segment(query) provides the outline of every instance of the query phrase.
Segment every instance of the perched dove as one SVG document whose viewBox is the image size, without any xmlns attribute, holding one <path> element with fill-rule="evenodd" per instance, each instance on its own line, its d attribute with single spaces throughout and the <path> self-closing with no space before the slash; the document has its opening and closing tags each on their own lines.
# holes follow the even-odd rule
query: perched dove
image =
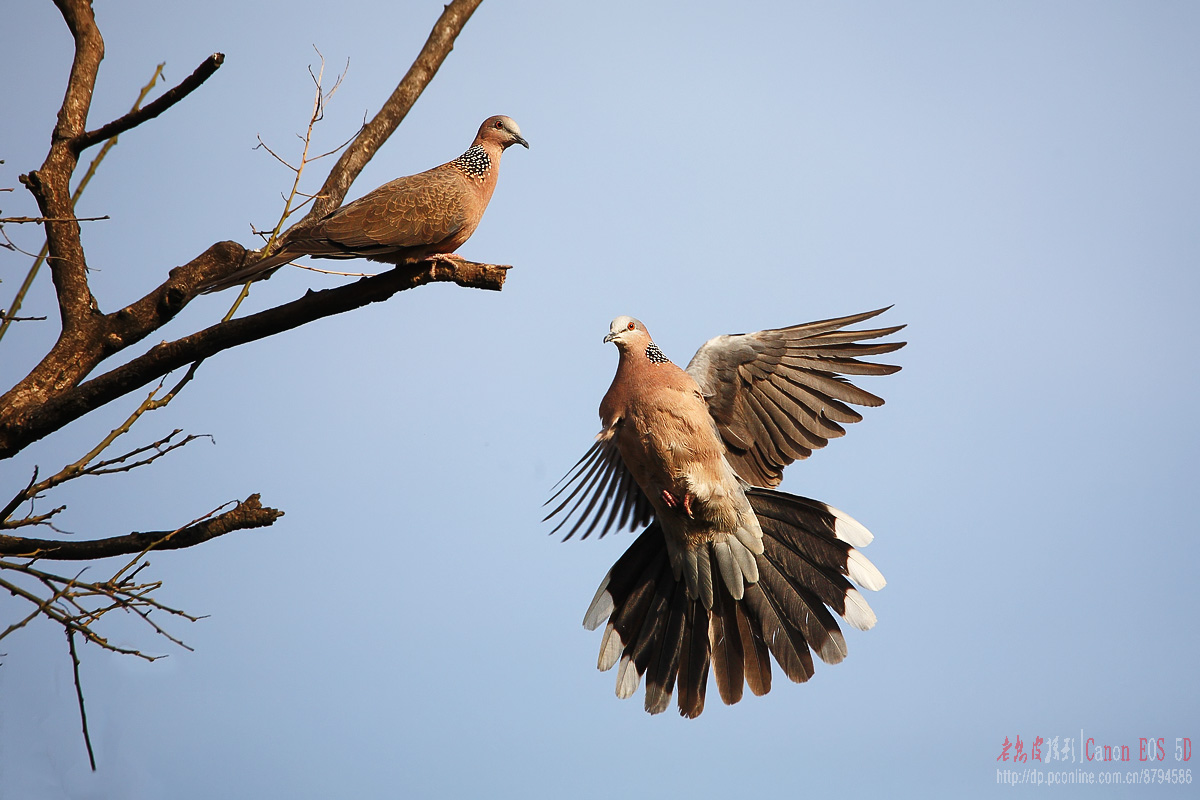
<svg viewBox="0 0 1200 800">
<path fill-rule="evenodd" d="M 744 681 L 757 696 L 770 691 L 770 652 L 789 679 L 800 683 L 814 674 L 810 648 L 826 663 L 839 663 L 846 654 L 845 640 L 829 608 L 859 629 L 871 629 L 877 618 L 850 581 L 874 591 L 886 584 L 882 575 L 858 550 L 874 538 L 858 521 L 824 503 L 769 489 L 781 483 L 783 467 L 844 434 L 843 424 L 862 420 L 847 404 L 879 407 L 883 400 L 848 383 L 841 375 L 885 375 L 900 369 L 858 358 L 897 351 L 905 342 L 860 343 L 893 334 L 904 326 L 852 331 L 844 328 L 880 314 L 883 310 L 750 334 L 718 336 L 701 347 L 684 371 L 668 360 L 640 321 L 624 315 L 614 320 L 604 341 L 616 343 L 620 356 L 616 375 L 599 408 L 603 427 L 591 449 L 569 472 L 548 504 L 559 501 L 547 519 L 563 514 L 556 531 L 568 525 L 566 536 L 649 525 L 605 576 L 583 620 L 589 630 L 607 622 L 597 663 L 602 671 L 618 665 L 616 694 L 627 699 L 646 676 L 645 710 L 656 714 L 666 709 L 677 682 L 679 713 L 692 718 L 702 713 L 710 662 L 724 703 L 740 701 Z"/>
<path fill-rule="evenodd" d="M 467 241 L 478 226 L 496 186 L 501 154 L 514 143 L 529 148 L 516 122 L 506 116 L 493 116 L 483 122 L 470 148 L 455 160 L 415 175 L 398 178 L 337 209 L 312 224 L 293 230 L 273 253 L 225 277 L 201 286 L 201 292 L 212 292 L 268 277 L 280 266 L 303 255 L 333 259 L 362 258 L 392 264 L 410 263 L 451 253 Z"/>
</svg>

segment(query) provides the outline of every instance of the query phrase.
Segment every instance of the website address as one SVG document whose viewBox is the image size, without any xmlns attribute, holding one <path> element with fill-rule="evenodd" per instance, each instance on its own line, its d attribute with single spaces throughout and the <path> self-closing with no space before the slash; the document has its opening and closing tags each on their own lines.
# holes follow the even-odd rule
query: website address
<svg viewBox="0 0 1200 800">
<path fill-rule="evenodd" d="M 1136 770 L 1089 771 L 1081 769 L 1067 770 L 1047 770 L 1032 767 L 1021 769 L 996 769 L 996 783 L 1003 785 L 1049 786 L 1062 785 L 1181 785 L 1192 783 L 1191 768 L 1169 769 L 1144 768 Z"/>
</svg>

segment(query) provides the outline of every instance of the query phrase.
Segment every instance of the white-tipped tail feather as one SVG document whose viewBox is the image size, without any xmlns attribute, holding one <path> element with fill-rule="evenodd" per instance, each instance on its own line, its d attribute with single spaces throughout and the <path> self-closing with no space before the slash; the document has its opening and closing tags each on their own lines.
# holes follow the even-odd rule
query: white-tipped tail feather
<svg viewBox="0 0 1200 800">
<path fill-rule="evenodd" d="M 873 540 L 873 534 L 864 526 L 852 517 L 836 508 L 826 504 L 822 504 L 829 513 L 835 517 L 834 530 L 836 537 L 855 547 L 867 547 Z"/>
<path fill-rule="evenodd" d="M 614 608 L 613 596 L 607 590 L 611 575 L 611 571 L 602 581 L 585 615 L 583 625 L 588 630 L 595 630 L 612 612 Z"/>
<path fill-rule="evenodd" d="M 847 568 L 849 577 L 862 587 L 874 591 L 878 591 L 886 585 L 886 580 L 881 573 L 867 557 L 857 550 L 851 549 L 847 555 Z"/>
<path fill-rule="evenodd" d="M 845 598 L 845 611 L 842 617 L 852 625 L 860 630 L 870 630 L 876 623 L 877 619 L 875 614 L 861 594 L 855 588 L 851 588 L 846 591 Z"/>
<path fill-rule="evenodd" d="M 640 683 L 640 674 L 630 656 L 622 656 L 617 674 L 616 687 L 616 695 L 621 699 L 627 699 L 635 693 Z"/>
<path fill-rule="evenodd" d="M 607 671 L 618 661 L 624 649 L 624 644 L 619 633 L 617 633 L 612 622 L 608 623 L 605 630 L 598 658 L 597 668 L 601 671 Z"/>
</svg>

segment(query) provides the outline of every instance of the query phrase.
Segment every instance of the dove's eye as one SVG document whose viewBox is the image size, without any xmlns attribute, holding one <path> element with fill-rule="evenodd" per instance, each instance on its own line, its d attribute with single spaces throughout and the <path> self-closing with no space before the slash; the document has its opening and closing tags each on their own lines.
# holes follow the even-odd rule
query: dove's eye
<svg viewBox="0 0 1200 800">
<path fill-rule="evenodd" d="M 627 326 L 628 331 L 629 330 L 634 330 L 635 328 L 635 323 L 631 322 L 629 322 Z"/>
</svg>

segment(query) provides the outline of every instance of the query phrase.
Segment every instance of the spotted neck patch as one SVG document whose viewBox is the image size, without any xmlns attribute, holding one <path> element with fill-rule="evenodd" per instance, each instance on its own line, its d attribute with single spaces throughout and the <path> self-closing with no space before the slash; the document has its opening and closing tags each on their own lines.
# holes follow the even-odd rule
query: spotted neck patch
<svg viewBox="0 0 1200 800">
<path fill-rule="evenodd" d="M 451 163 L 468 176 L 481 178 L 486 176 L 491 166 L 491 159 L 487 153 L 481 145 L 474 145 Z"/>
<path fill-rule="evenodd" d="M 645 350 L 645 354 L 648 360 L 655 364 L 662 363 L 667 363 L 670 361 L 654 342 L 650 342 Z"/>
</svg>

